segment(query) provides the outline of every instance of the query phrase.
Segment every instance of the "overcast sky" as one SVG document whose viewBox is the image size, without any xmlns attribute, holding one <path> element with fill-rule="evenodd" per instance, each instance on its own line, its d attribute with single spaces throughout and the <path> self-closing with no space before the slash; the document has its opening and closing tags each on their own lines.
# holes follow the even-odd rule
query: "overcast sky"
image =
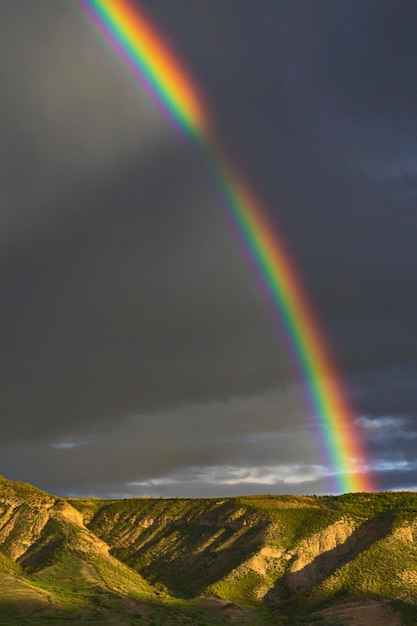
<svg viewBox="0 0 417 626">
<path fill-rule="evenodd" d="M 13 480 L 24 480 L 59 495 L 136 496 L 199 496 L 248 493 L 328 493 L 335 482 L 323 460 L 322 435 L 303 405 L 302 392 L 262 292 L 218 203 L 211 174 L 188 141 L 173 133 L 145 94 L 71 0 L 0 0 L 0 264 L 1 280 L 0 473 Z M 160 30 L 165 33 L 202 89 L 230 156 L 265 203 L 298 265 L 304 285 L 317 311 L 357 413 L 357 426 L 368 451 L 369 465 L 379 489 L 417 489 L 417 389 L 417 3 L 413 0 L 149 0 L 141 3 Z"/>
</svg>

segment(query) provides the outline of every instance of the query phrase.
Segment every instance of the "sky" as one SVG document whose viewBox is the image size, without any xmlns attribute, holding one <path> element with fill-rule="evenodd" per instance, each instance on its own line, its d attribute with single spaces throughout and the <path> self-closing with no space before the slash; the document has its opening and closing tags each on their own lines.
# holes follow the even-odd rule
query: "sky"
<svg viewBox="0 0 417 626">
<path fill-rule="evenodd" d="M 0 473 L 10 479 L 26 481 L 57 495 L 120 497 L 142 496 L 199 497 L 260 493 L 329 494 L 336 470 L 325 463 L 324 434 L 303 403 L 303 388 L 246 254 L 219 201 L 211 172 L 190 141 L 173 130 L 115 54 L 92 27 L 74 0 L 0 0 L 0 268 L 1 276 Z M 417 489 L 417 273 L 416 252 L 417 218 L 417 6 L 414 0 L 262 0 L 143 0 L 140 5 L 171 45 L 200 88 L 230 159 L 262 200 L 293 257 L 356 414 L 353 419 L 367 453 L 367 467 L 379 490 Z"/>
</svg>

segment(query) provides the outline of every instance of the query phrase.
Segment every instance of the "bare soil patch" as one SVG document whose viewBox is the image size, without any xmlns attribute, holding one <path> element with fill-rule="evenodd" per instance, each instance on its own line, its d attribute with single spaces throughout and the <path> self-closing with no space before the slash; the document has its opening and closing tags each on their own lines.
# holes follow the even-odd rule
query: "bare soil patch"
<svg viewBox="0 0 417 626">
<path fill-rule="evenodd" d="M 208 596 L 196 600 L 195 604 L 200 608 L 211 611 L 216 617 L 222 616 L 228 619 L 231 624 L 236 623 L 245 624 L 251 616 L 251 612 L 229 601 L 214 597 Z"/>
<path fill-rule="evenodd" d="M 345 626 L 403 626 L 403 622 L 387 601 L 364 600 L 362 601 L 352 601 L 336 604 L 329 608 L 319 612 L 316 615 L 324 618 L 330 622 L 335 621 L 339 622 Z"/>
</svg>

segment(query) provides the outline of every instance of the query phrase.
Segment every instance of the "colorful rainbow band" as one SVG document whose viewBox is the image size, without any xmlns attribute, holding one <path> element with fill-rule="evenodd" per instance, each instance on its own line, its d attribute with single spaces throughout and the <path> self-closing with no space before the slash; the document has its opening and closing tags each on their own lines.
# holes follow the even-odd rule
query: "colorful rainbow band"
<svg viewBox="0 0 417 626">
<path fill-rule="evenodd" d="M 84 12 L 117 50 L 142 86 L 146 88 L 161 110 L 187 136 L 194 141 L 208 158 L 215 180 L 234 223 L 247 247 L 273 303 L 298 370 L 306 387 L 310 415 L 319 425 L 324 438 L 331 468 L 336 478 L 336 491 L 374 491 L 370 473 L 364 469 L 365 457 L 355 422 L 355 415 L 349 405 L 346 395 L 311 306 L 307 300 L 289 253 L 263 207 L 226 157 L 214 132 L 206 105 L 197 88 L 171 48 L 139 7 L 128 0 L 78 0 Z"/>
</svg>

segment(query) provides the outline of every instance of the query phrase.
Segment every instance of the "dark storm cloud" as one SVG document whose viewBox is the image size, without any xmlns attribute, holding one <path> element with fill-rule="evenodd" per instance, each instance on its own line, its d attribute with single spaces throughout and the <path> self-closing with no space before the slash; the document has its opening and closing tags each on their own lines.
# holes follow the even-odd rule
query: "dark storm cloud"
<svg viewBox="0 0 417 626">
<path fill-rule="evenodd" d="M 171 133 L 146 97 L 92 32 L 71 3 L 39 0 L 35 11 L 31 3 L 0 0 L 1 110 L 0 137 L 1 188 L 0 273 L 3 306 L 0 330 L 3 352 L 0 380 L 2 473 L 63 493 L 198 495 L 262 491 L 324 493 L 330 482 L 318 441 L 317 425 L 306 417 L 299 389 L 260 291 L 216 201 L 211 176 L 195 149 Z M 153 0 L 145 6 L 168 35 L 199 82 L 227 147 L 267 204 L 293 254 L 348 383 L 360 417 L 359 423 L 383 487 L 413 486 L 416 373 L 417 266 L 415 260 L 417 186 L 415 109 L 416 103 L 415 2 L 356 1 L 336 3 L 306 0 L 256 3 L 238 0 L 225 3 Z"/>
<path fill-rule="evenodd" d="M 197 178 L 192 163 L 177 156 L 167 160 L 166 151 L 162 161 L 169 170 L 160 172 L 160 164 L 129 176 L 113 177 L 111 191 L 106 188 L 95 195 L 95 208 L 53 230 L 47 237 L 37 237 L 25 246 L 25 255 L 8 259 L 3 282 L 7 321 L 3 326 L 3 345 L 7 346 L 10 356 L 3 364 L 2 399 L 14 418 L 3 425 L 3 437 L 21 435 L 22 425 L 34 434 L 39 430 L 65 431 L 68 417 L 73 427 L 131 412 L 237 393 L 245 382 L 248 390 L 273 384 L 278 371 L 287 374 L 275 356 L 276 347 L 263 335 L 262 326 L 270 324 L 252 284 L 247 284 L 246 268 L 237 255 L 229 252 L 234 243 L 221 221 L 221 216 L 201 222 L 201 212 L 182 214 L 181 204 L 206 202 L 194 187 Z M 164 216 L 153 200 L 158 193 L 161 176 L 167 188 L 165 202 L 169 202 L 171 212 Z M 260 330 L 250 332 L 255 318 L 260 321 Z M 218 263 L 226 268 L 219 276 Z M 182 181 L 182 170 L 188 173 Z"/>
<path fill-rule="evenodd" d="M 321 2 L 321 10 L 315 10 L 320 3 L 312 10 L 324 24 L 325 40 L 322 39 L 321 64 L 316 67 L 326 89 L 325 95 L 356 117 L 366 117 L 372 120 L 380 118 L 387 119 L 395 118 L 402 123 L 413 122 L 415 107 L 417 100 L 417 91 L 414 79 L 416 68 L 415 37 L 415 24 L 417 17 L 417 8 L 413 0 L 403 0 L 395 5 L 389 0 L 363 2 L 357 0 L 350 3 L 337 3 L 330 7 Z M 326 45 L 332 48 L 333 54 L 328 54 L 329 50 Z"/>
<path fill-rule="evenodd" d="M 353 399 L 362 409 L 364 413 L 371 418 L 375 418 L 396 415 L 412 419 L 417 417 L 416 397 L 417 393 L 417 369 L 416 364 L 399 363 L 395 365 L 362 371 L 351 378 L 350 385 L 353 390 Z"/>
</svg>

